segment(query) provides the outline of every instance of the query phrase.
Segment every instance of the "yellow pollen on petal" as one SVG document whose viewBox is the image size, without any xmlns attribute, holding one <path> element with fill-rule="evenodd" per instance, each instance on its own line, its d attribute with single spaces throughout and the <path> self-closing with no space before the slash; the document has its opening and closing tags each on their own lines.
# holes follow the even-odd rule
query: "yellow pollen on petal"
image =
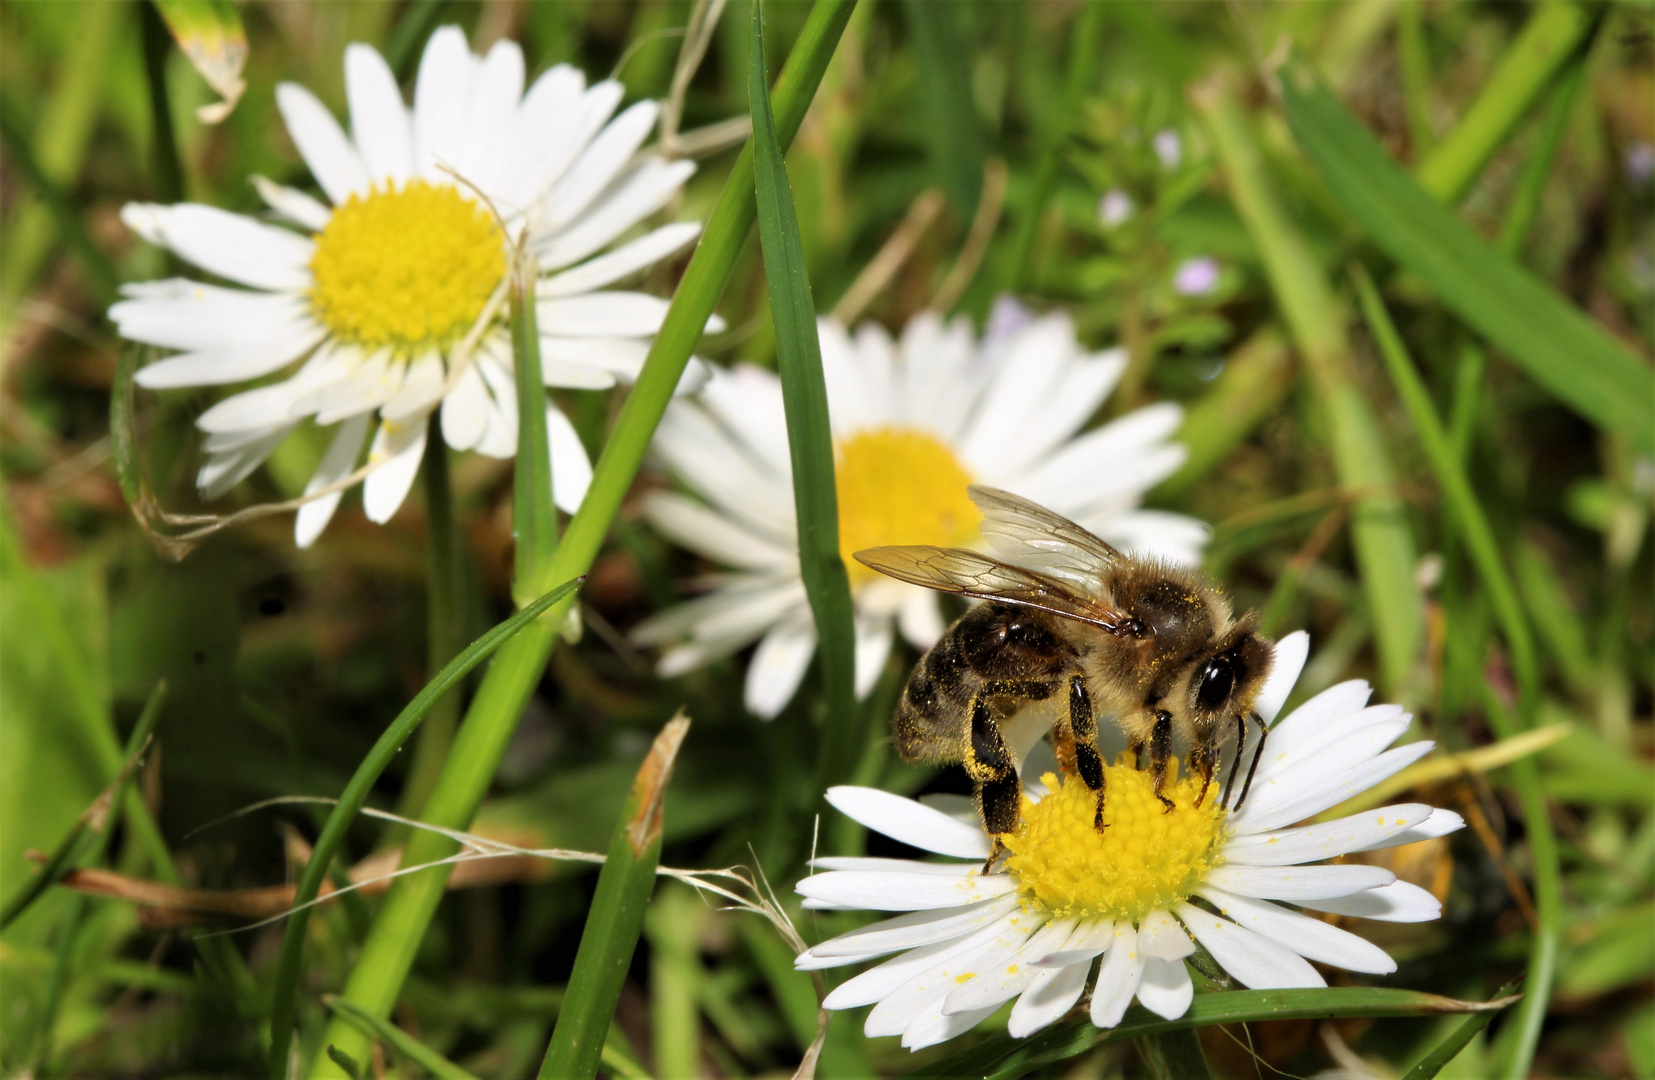
<svg viewBox="0 0 1655 1080">
<path fill-rule="evenodd" d="M 836 481 L 841 549 L 854 589 L 880 577 L 851 557 L 855 551 L 876 546 L 922 544 L 960 547 L 976 540 L 979 514 L 965 492 L 973 478 L 950 448 L 932 433 L 916 428 L 890 426 L 860 430 L 836 442 Z"/>
<path fill-rule="evenodd" d="M 1132 923 L 1187 898 L 1222 860 L 1224 811 L 1218 808 L 1217 790 L 1210 790 L 1200 810 L 1192 805 L 1202 789 L 1198 776 L 1178 780 L 1176 759 L 1163 790 L 1176 806 L 1168 813 L 1153 793 L 1151 775 L 1127 764 L 1106 765 L 1105 830 L 1095 828 L 1096 795 L 1075 777 L 1043 776 L 1049 794 L 1036 804 L 1024 798 L 1019 829 L 1001 837 L 1009 853 L 1003 866 L 1017 880 L 1024 909 L 1040 910 L 1055 918 L 1105 918 Z"/>
<path fill-rule="evenodd" d="M 315 314 L 336 338 L 371 349 L 390 348 L 403 355 L 452 344 L 472 328 L 508 266 L 502 232 L 488 210 L 452 186 L 414 180 L 400 187 L 389 183 L 352 197 L 334 210 L 328 224 L 314 237 L 315 250 L 310 264 L 314 285 L 309 295 Z"/>
</svg>

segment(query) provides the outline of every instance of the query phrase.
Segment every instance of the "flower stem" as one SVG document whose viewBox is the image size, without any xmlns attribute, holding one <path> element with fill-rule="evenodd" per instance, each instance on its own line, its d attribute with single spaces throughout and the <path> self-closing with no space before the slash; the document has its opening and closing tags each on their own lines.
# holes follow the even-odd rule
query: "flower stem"
<svg viewBox="0 0 1655 1080">
<path fill-rule="evenodd" d="M 421 475 L 426 497 L 427 533 L 427 672 L 434 675 L 459 653 L 465 641 L 465 606 L 461 599 L 463 575 L 460 546 L 455 533 L 447 445 L 443 438 L 438 413 L 430 417 Z M 404 817 L 417 818 L 429 796 L 453 740 L 462 702 L 461 687 L 457 686 L 434 704 L 417 734 L 409 774 L 396 811 Z"/>
</svg>

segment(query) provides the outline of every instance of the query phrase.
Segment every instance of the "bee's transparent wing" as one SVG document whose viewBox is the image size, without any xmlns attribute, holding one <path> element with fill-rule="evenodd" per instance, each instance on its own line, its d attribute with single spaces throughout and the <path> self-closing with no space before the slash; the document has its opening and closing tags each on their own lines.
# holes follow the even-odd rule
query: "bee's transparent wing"
<svg viewBox="0 0 1655 1080">
<path fill-rule="evenodd" d="M 1057 578 L 1011 565 L 965 549 L 919 545 L 878 547 L 854 552 L 854 558 L 871 568 L 904 582 L 965 596 L 1028 606 L 1095 625 L 1111 632 L 1118 632 L 1129 617 Z"/>
<path fill-rule="evenodd" d="M 1021 496 L 983 485 L 972 485 L 967 493 L 985 516 L 980 530 L 989 546 L 1001 557 L 1034 570 L 1088 588 L 1096 589 L 1109 568 L 1125 559 L 1117 549 L 1075 523 Z"/>
</svg>

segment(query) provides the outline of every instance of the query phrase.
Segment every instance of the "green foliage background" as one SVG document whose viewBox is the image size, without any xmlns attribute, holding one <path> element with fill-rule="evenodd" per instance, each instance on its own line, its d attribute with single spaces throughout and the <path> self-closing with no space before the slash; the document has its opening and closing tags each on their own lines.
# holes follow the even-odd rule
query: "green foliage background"
<svg viewBox="0 0 1655 1080">
<path fill-rule="evenodd" d="M 1559 1077 L 1655 1077 L 1655 634 L 1651 603 L 1655 300 L 1655 15 L 1647 4 L 1010 2 L 861 0 L 786 160 L 803 262 L 818 307 L 831 307 L 929 187 L 947 206 L 866 313 L 895 328 L 930 302 L 961 257 L 996 161 L 1007 170 L 1003 212 L 955 310 L 982 321 L 999 293 L 1070 310 L 1087 343 L 1127 345 L 1133 361 L 1113 410 L 1162 399 L 1185 404 L 1190 462 L 1150 499 L 1215 524 L 1207 568 L 1277 634 L 1304 626 L 1316 644 L 1294 700 L 1355 676 L 1416 711 L 1416 734 L 1462 752 L 1540 724 L 1572 727 L 1534 760 L 1425 785 L 1414 796 L 1465 812 L 1476 826 L 1393 868 L 1446 897 L 1441 924 L 1362 927 L 1402 964 L 1383 984 L 1483 1001 L 1556 942 L 1550 992 L 1476 1035 L 1440 1075 Z M 246 3 L 247 93 L 221 126 L 195 119 L 214 96 L 140 2 L 0 3 L 0 343 L 0 467 L 0 901 L 11 897 L 121 768 L 124 744 L 158 680 L 169 687 L 155 744 L 116 823 L 107 865 L 137 878 L 237 890 L 293 880 L 286 831 L 314 840 L 326 809 L 294 804 L 221 820 L 263 799 L 338 795 L 383 729 L 427 681 L 428 518 L 417 494 L 388 527 L 369 525 L 352 499 L 313 550 L 293 550 L 288 518 L 267 518 L 217 535 L 179 564 L 159 557 L 128 511 L 115 475 L 108 409 L 121 346 L 103 313 L 115 285 L 177 271 L 118 222 L 124 201 L 184 198 L 257 213 L 250 173 L 310 185 L 272 104 L 277 81 L 302 82 L 342 113 L 344 44 L 374 42 L 408 76 L 431 27 L 455 21 L 479 48 L 505 35 L 522 42 L 532 73 L 562 61 L 625 81 L 629 99 L 666 95 L 690 2 Z M 663 683 L 621 635 L 707 568 L 651 535 L 623 506 L 581 594 L 586 636 L 554 649 L 473 828 L 527 846 L 604 851 L 648 742 L 681 704 L 695 720 L 667 795 L 662 864 L 759 867 L 785 900 L 811 846 L 848 854 L 869 844 L 861 830 L 819 810 L 823 745 L 863 782 L 903 791 L 958 790 L 962 778 L 894 762 L 880 734 L 912 655 L 895 655 L 843 746 L 821 730 L 827 694 L 816 672 L 786 714 L 763 726 L 742 711 L 739 658 Z M 0 1066 L 37 1075 L 263 1075 L 280 924 L 225 936 L 141 929 L 132 903 L 48 892 L 0 935 Z M 681 884 L 657 886 L 605 1048 L 606 1073 L 670 1077 L 791 1072 L 817 1033 L 816 991 L 767 922 L 711 910 Z M 530 1075 L 544 1055 L 596 884 L 590 867 L 559 863 L 444 898 L 391 1018 L 404 1033 L 478 1077 Z M 1214 1076 L 1316 1073 L 1349 1047 L 1373 1076 L 1401 1076 L 1463 1022 L 1353 1009 L 1355 1018 L 1207 1026 L 1201 1037 Z M 200 507 L 193 488 L 201 391 L 138 398 L 138 459 L 169 510 L 214 512 L 298 495 L 324 447 L 301 436 L 222 503 Z M 512 612 L 511 465 L 468 455 L 450 462 L 462 581 L 454 622 L 467 642 Z M 316 910 L 298 989 L 299 1044 L 311 1057 L 380 900 L 355 899 Z M 684 130 L 749 113 L 750 7 L 732 0 L 684 103 Z M 717 306 L 730 328 L 697 350 L 718 361 L 778 362 L 770 295 L 755 229 Z M 994 1057 L 950 1058 L 995 1028 L 912 1058 L 843 1015 L 829 1029 L 821 1076 L 974 1068 Z M 1064 1034 L 1000 1067 L 1052 1076 L 1160 1075 L 1163 1058 Z M 627 390 L 561 395 L 594 458 L 610 437 Z M 706 221 L 738 157 L 732 149 L 707 157 L 669 215 Z M 808 17 L 802 2 L 766 6 L 768 71 L 778 73 Z M 1185 297 L 1171 280 L 1194 257 L 1217 260 L 1217 289 Z M 411 753 L 375 785 L 369 806 L 407 806 Z M 359 819 L 345 841 L 351 863 L 402 834 Z M 1136 213 L 1114 229 L 1099 222 L 1100 197 L 1127 192 Z M 855 920 L 794 910 L 812 941 Z M 645 288 L 671 296 L 683 260 L 652 272 Z M 1153 146 L 1169 130 L 1182 148 L 1169 167 Z M 388 1068 L 414 1076 L 419 1058 L 401 1049 Z"/>
</svg>

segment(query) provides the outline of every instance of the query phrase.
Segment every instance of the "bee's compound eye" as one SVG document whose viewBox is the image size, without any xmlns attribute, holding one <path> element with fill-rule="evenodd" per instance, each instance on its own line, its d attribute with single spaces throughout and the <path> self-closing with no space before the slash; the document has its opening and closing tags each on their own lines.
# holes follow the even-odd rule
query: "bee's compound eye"
<svg viewBox="0 0 1655 1080">
<path fill-rule="evenodd" d="M 1235 675 L 1231 659 L 1227 656 L 1217 656 L 1208 662 L 1201 673 L 1197 696 L 1197 707 L 1206 712 L 1215 712 L 1221 709 L 1230 697 L 1235 685 Z"/>
</svg>

